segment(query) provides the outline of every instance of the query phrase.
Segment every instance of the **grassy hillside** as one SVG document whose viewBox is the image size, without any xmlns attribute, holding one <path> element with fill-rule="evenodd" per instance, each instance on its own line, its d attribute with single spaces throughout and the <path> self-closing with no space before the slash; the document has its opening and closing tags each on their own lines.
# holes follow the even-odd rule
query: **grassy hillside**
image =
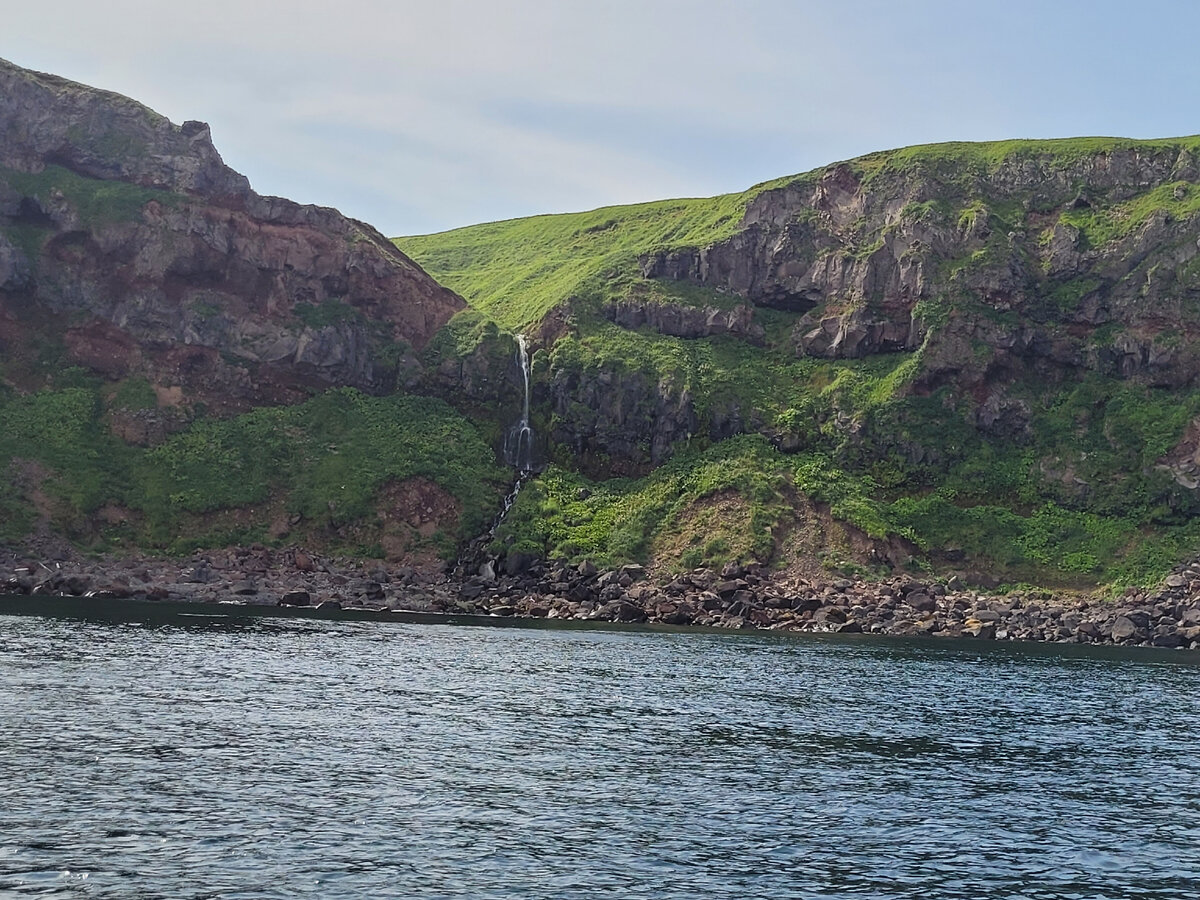
<svg viewBox="0 0 1200 900">
<path fill-rule="evenodd" d="M 297 406 L 265 408 L 228 420 L 199 418 L 151 449 L 127 443 L 112 433 L 113 418 L 156 415 L 154 391 L 139 379 L 105 386 L 78 369 L 60 374 L 55 386 L 26 395 L 0 394 L 0 462 L 16 489 L 4 494 L 1 539 L 16 541 L 41 522 L 98 551 L 133 545 L 177 554 L 198 547 L 278 539 L 281 520 L 289 537 L 356 554 L 381 555 L 380 538 L 388 529 L 387 488 L 417 477 L 433 483 L 459 506 L 450 530 L 413 539 L 452 559 L 458 542 L 473 536 L 485 526 L 508 480 L 473 426 L 439 400 L 413 396 L 370 397 L 348 388 L 332 390 Z"/>
<path fill-rule="evenodd" d="M 615 291 L 635 280 L 638 254 L 663 247 L 704 244 L 732 234 L 750 199 L 770 185 L 761 185 L 746 192 L 704 199 L 673 200 L 597 209 L 589 212 L 541 216 L 468 227 L 438 234 L 395 239 L 397 246 L 420 263 L 429 273 L 508 329 L 519 330 L 541 320 L 552 308 L 570 297 L 605 290 Z"/>
<path fill-rule="evenodd" d="M 990 215 L 991 232 L 933 272 L 945 285 L 920 303 L 931 334 L 919 349 L 831 360 L 796 355 L 796 313 L 757 308 L 762 340 L 723 336 L 696 340 L 619 327 L 599 314 L 602 300 L 629 299 L 726 308 L 743 300 L 700 285 L 642 278 L 637 258 L 660 250 L 707 246 L 734 236 L 749 202 L 771 188 L 810 188 L 835 166 L 762 185 L 738 195 L 645 204 L 488 224 L 395 241 L 425 268 L 507 329 L 528 329 L 561 303 L 571 305 L 567 332 L 534 357 L 534 376 L 543 400 L 534 417 L 541 433 L 560 436 L 549 449 L 553 464 L 521 497 L 496 546 L 577 558 L 656 560 L 673 567 L 756 559 L 785 565 L 814 552 L 831 567 L 870 568 L 866 545 L 908 547 L 914 567 L 993 574 L 1006 581 L 1078 586 L 1148 583 L 1200 544 L 1196 494 L 1172 480 L 1159 463 L 1200 413 L 1200 392 L 1063 365 L 1040 369 L 981 344 L 962 322 L 982 321 L 981 330 L 1016 331 L 1032 313 L 1052 337 L 1097 357 L 1114 351 L 1123 323 L 1071 320 L 1083 297 L 1111 286 L 1088 274 L 1053 276 L 1037 258 L 1057 223 L 1079 230 L 1079 252 L 1100 248 L 1111 254 L 1153 223 L 1190 222 L 1200 211 L 1200 190 L 1185 178 L 1113 194 L 1088 183 L 1089 173 L 1160 158 L 1200 161 L 1200 137 L 1151 141 L 1102 138 L 928 145 L 873 154 L 846 163 L 861 191 L 875 191 L 900 208 L 912 184 L 934 185 L 938 198 L 906 207 L 896 220 L 961 236 Z M 605 406 L 628 407 L 637 384 L 654 399 L 690 404 L 700 427 L 675 441 L 671 461 L 650 471 L 651 434 L 644 432 L 632 478 L 606 479 L 604 474 L 630 470 L 629 462 L 595 450 L 577 456 L 578 424 L 604 418 Z M 932 376 L 930 366 L 965 352 L 964 368 L 986 373 L 995 361 L 1004 404 L 1029 412 L 1020 432 L 982 431 L 975 423 L 987 386 Z M 894 227 L 864 217 L 838 225 L 847 257 L 861 261 L 882 250 Z M 1011 310 L 980 293 L 1014 264 L 1029 268 L 1030 311 Z M 1146 296 L 1168 315 L 1191 315 L 1189 262 L 1162 297 Z M 839 544 L 811 540 L 838 523 L 849 528 Z M 604 385 L 590 395 L 564 393 L 564 384 Z M 1153 336 L 1156 348 L 1182 345 L 1181 334 Z M 1144 284 L 1155 275 L 1151 265 L 1129 275 Z M 937 343 L 956 327 L 959 343 Z M 814 504 L 834 522 L 812 518 Z"/>
<path fill-rule="evenodd" d="M 434 234 L 394 238 L 394 242 L 436 278 L 507 329 L 520 330 L 541 320 L 553 307 L 574 296 L 621 296 L 639 285 L 636 262 L 640 255 L 662 249 L 705 246 L 733 235 L 749 203 L 764 191 L 815 182 L 829 167 L 762 183 L 745 191 L 708 198 L 672 200 L 602 208 L 586 212 L 539 216 L 471 226 Z M 965 187 L 993 174 L 1002 166 L 1023 160 L 1036 160 L 1041 167 L 1060 169 L 1097 154 L 1130 151 L 1145 153 L 1185 150 L 1200 157 L 1200 136 L 1154 140 L 1097 137 L 919 145 L 870 154 L 847 162 L 867 184 L 919 171 Z M 1121 231 L 1133 229 L 1157 208 L 1180 214 L 1200 204 L 1200 191 L 1181 201 L 1166 187 L 1121 208 L 1100 212 L 1084 208 L 1070 213 L 1066 220 L 1084 229 L 1096 243 Z"/>
</svg>

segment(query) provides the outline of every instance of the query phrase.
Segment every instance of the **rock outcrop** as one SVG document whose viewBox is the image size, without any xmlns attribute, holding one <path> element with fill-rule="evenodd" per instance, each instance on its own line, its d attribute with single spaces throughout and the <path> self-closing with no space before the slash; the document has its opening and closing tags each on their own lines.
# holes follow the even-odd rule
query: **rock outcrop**
<svg viewBox="0 0 1200 900">
<path fill-rule="evenodd" d="M 201 402 L 212 412 L 297 400 L 326 385 L 348 385 L 372 392 L 391 390 L 416 365 L 414 355 L 463 303 L 370 227 L 330 210 L 255 194 L 246 179 L 223 164 L 203 122 L 175 125 L 132 99 L 0 62 L 0 262 L 0 338 L 7 349 L 51 336 L 65 345 L 65 363 L 81 365 L 113 380 L 142 374 L 186 405 Z"/>
<path fill-rule="evenodd" d="M 622 300 L 608 302 L 603 309 L 604 316 L 619 326 L 632 329 L 647 327 L 662 334 L 690 339 L 726 335 L 738 337 L 755 344 L 762 344 L 765 330 L 755 320 L 752 306 L 742 304 L 729 308 L 706 307 L 633 300 Z"/>
<path fill-rule="evenodd" d="M 990 360 L 963 350 L 964 344 L 987 348 L 991 357 L 1015 356 L 1173 387 L 1194 382 L 1200 371 L 1200 356 L 1186 339 L 1200 332 L 1200 318 L 1193 308 L 1200 293 L 1200 190 L 1196 157 L 1186 143 L 1139 144 L 1054 149 L 1044 144 L 976 160 L 968 148 L 877 155 L 838 165 L 761 193 L 749 205 L 736 233 L 707 247 L 665 249 L 641 257 L 642 274 L 648 278 L 684 280 L 744 297 L 753 304 L 804 313 L 793 336 L 799 354 L 829 359 L 918 349 L 932 331 L 938 334 L 925 371 L 982 376 Z"/>
</svg>

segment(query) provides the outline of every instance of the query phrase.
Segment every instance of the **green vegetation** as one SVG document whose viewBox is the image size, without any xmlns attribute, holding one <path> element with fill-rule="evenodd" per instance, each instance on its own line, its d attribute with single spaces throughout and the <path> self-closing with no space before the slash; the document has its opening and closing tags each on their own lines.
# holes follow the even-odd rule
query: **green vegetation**
<svg viewBox="0 0 1200 900">
<path fill-rule="evenodd" d="M 387 484 L 423 476 L 445 490 L 461 505 L 461 529 L 442 550 L 453 553 L 453 542 L 473 536 L 486 525 L 508 479 L 472 426 L 440 401 L 412 396 L 369 397 L 350 389 L 333 390 L 293 407 L 262 408 L 229 420 L 200 419 L 159 446 L 148 450 L 124 444 L 105 428 L 103 394 L 95 385 L 39 392 L 0 400 L 0 464 L 36 464 L 27 495 L 40 490 L 52 501 L 51 518 L 69 534 L 82 541 L 124 539 L 152 548 L 176 551 L 226 540 L 224 532 L 207 530 L 203 515 L 241 508 L 255 509 L 277 501 L 290 515 L 303 517 L 312 535 L 337 545 L 337 528 L 372 522 L 379 493 Z M 133 533 L 100 536 L 87 533 L 86 518 L 104 504 L 117 504 L 138 514 Z M 143 379 L 130 379 L 120 385 L 111 400 L 112 408 L 147 408 L 154 392 Z M 13 538 L 35 517 L 34 504 L 10 496 L 6 502 L 17 519 L 4 535 Z"/>
<path fill-rule="evenodd" d="M 591 303 L 640 291 L 670 301 L 727 305 L 737 299 L 675 283 L 647 285 L 639 276 L 639 257 L 655 252 L 704 247 L 732 235 L 750 201 L 766 190 L 801 187 L 816 182 L 832 166 L 764 183 L 742 192 L 709 198 L 664 201 L 476 225 L 437 234 L 397 238 L 394 242 L 434 276 L 504 327 L 519 331 L 541 320 L 552 309 L 567 301 Z M 1098 154 L 1136 151 L 1142 154 L 1189 152 L 1200 155 L 1200 137 L 1145 141 L 1097 137 L 922 145 L 867 155 L 846 163 L 870 187 L 920 173 L 946 186 L 947 198 L 911 203 L 902 210 L 902 219 L 950 221 L 965 229 L 984 211 L 999 223 L 980 257 L 960 260 L 960 268 L 1005 260 L 1009 253 L 1005 233 L 1023 228 L 1027 208 L 1012 196 L 981 196 L 983 180 L 1005 165 L 1025 161 L 1050 171 L 1066 169 Z M 1079 228 L 1094 247 L 1135 228 L 1160 209 L 1177 216 L 1191 215 L 1200 205 L 1200 189 L 1182 182 L 1164 186 L 1109 210 L 1076 209 L 1063 214 L 1063 221 Z M 882 233 L 857 234 L 853 254 L 865 257 L 880 246 Z M 1067 203 L 1077 188 L 1071 187 L 1052 202 Z M 957 209 L 949 200 L 952 195 L 963 200 Z"/>
<path fill-rule="evenodd" d="M 22 251 L 28 261 L 32 262 L 36 260 L 45 242 L 52 233 L 51 228 L 28 224 L 11 224 L 0 226 L 0 233 L 13 245 Z"/>
<path fill-rule="evenodd" d="M 889 174 L 921 172 L 946 176 L 960 184 L 972 183 L 982 177 L 993 174 L 1003 166 L 1023 161 L 1037 162 L 1048 171 L 1063 170 L 1100 155 L 1136 151 L 1141 154 L 1172 153 L 1182 150 L 1200 153 L 1200 136 L 1156 140 L 1142 140 L 1106 137 L 1084 137 L 1038 140 L 1019 139 L 988 142 L 950 142 L 912 146 L 870 154 L 849 162 L 865 178 L 866 184 Z"/>
<path fill-rule="evenodd" d="M 1090 272 L 1066 280 L 1047 278 L 1037 256 L 1056 221 L 1080 229 L 1083 248 L 1103 246 L 1130 234 L 1157 216 L 1182 220 L 1200 213 L 1200 190 L 1184 180 L 1110 198 L 1088 178 L 1095 157 L 1200 155 L 1200 137 L 1157 141 L 1100 138 L 927 145 L 874 154 L 843 164 L 863 186 L 897 205 L 898 214 L 839 224 L 838 244 L 794 252 L 836 253 L 859 263 L 887 246 L 895 227 L 955 234 L 965 243 L 961 256 L 925 258 L 935 292 L 913 311 L 930 335 L 920 350 L 851 360 L 797 358 L 792 343 L 799 315 L 755 309 L 766 338 L 758 344 L 734 337 L 688 340 L 618 327 L 602 316 L 603 303 L 618 300 L 727 308 L 743 300 L 687 282 L 642 278 L 642 261 L 653 255 L 692 252 L 732 235 L 750 201 L 769 188 L 805 188 L 839 166 L 767 183 L 740 194 L 501 222 L 396 241 L 426 269 L 465 296 L 476 310 L 445 335 L 435 352 L 471 352 L 495 338 L 486 321 L 521 330 L 555 310 L 566 331 L 536 363 L 534 377 L 560 384 L 613 385 L 632 433 L 644 436 L 633 461 L 645 477 L 591 482 L 580 472 L 631 471 L 599 451 L 580 461 L 566 445 L 552 448 L 553 467 L 529 485 L 498 537 L 498 547 L 609 561 L 664 559 L 674 565 L 713 564 L 729 558 L 787 562 L 783 548 L 806 496 L 870 538 L 910 541 L 921 565 L 940 565 L 943 551 L 1007 580 L 1062 585 L 1149 583 L 1198 542 L 1197 499 L 1158 466 L 1200 411 L 1200 396 L 1066 371 L 1048 379 L 1014 371 L 1003 376 L 1003 403 L 1015 412 L 1014 424 L 988 432 L 977 424 L 983 395 L 925 381 L 941 335 L 964 320 L 1013 329 L 1024 315 L 986 297 L 973 285 L 1002 284 L 1016 263 L 1030 273 L 1030 312 L 1056 337 L 1068 337 L 1053 324 L 1074 313 L 1085 298 L 1112 286 Z M 698 424 L 666 464 L 648 471 L 655 397 L 688 404 Z M 535 412 L 542 430 L 565 434 L 597 412 L 561 403 Z M 968 368 L 983 374 L 996 351 L 976 336 L 965 342 Z M 1044 173 L 1035 191 L 1016 191 L 994 175 L 1003 170 Z M 1111 347 L 1121 327 L 1110 322 L 1083 340 L 1090 347 Z M 814 209 L 791 223 L 793 233 L 826 227 Z M 1196 282 L 1194 262 L 1174 274 L 1181 286 Z M 716 440 L 733 429 L 764 435 Z"/>
<path fill-rule="evenodd" d="M 469 308 L 456 313 L 434 336 L 426 347 L 424 353 L 425 358 L 431 362 L 446 358 L 465 358 L 480 348 L 500 341 L 500 330 L 494 321 L 476 310 Z"/>
<path fill-rule="evenodd" d="M 593 322 L 582 336 L 560 339 L 551 353 L 550 370 L 586 380 L 635 372 L 648 384 L 666 383 L 693 396 L 702 431 L 670 461 L 643 478 L 592 483 L 575 471 L 568 455 L 526 491 L 499 535 L 500 545 L 570 557 L 588 556 L 609 562 L 646 561 L 659 553 L 679 564 L 714 564 L 730 559 L 787 562 L 775 550 L 792 525 L 791 509 L 798 495 L 829 505 L 832 515 L 874 538 L 902 537 L 935 557 L 942 547 L 959 548 L 977 566 L 1011 581 L 1064 585 L 1145 583 L 1157 577 L 1200 533 L 1190 523 L 1197 501 L 1155 467 L 1200 410 L 1200 394 L 1185 395 L 1090 375 L 1075 385 L 1018 383 L 1013 394 L 1033 411 L 1029 436 L 1015 442 L 990 439 L 971 425 L 947 388 L 930 396 L 911 396 L 905 389 L 920 370 L 922 351 L 837 361 L 803 359 L 729 338 L 690 341 Z M 781 453 L 756 436 L 709 443 L 705 424 L 715 413 L 732 409 L 761 418 L 763 430 L 785 439 L 799 452 Z M 739 498 L 691 536 L 703 539 L 697 550 L 681 538 L 707 499 L 724 493 Z"/>
<path fill-rule="evenodd" d="M 1090 207 L 1068 210 L 1062 214 L 1061 221 L 1079 229 L 1088 247 L 1099 247 L 1130 234 L 1147 223 L 1156 214 L 1176 218 L 1187 218 L 1200 214 L 1200 187 L 1190 182 L 1181 181 L 1158 186 L 1127 202 L 1100 208 Z"/>
<path fill-rule="evenodd" d="M 705 199 L 673 200 L 492 223 L 432 235 L 396 239 L 397 246 L 412 257 L 442 283 L 463 295 L 470 303 L 508 329 L 519 330 L 539 321 L 553 308 L 570 297 L 618 291 L 615 286 L 636 278 L 638 255 L 660 249 L 702 246 L 732 234 L 750 200 L 770 185 L 762 185 L 744 193 Z"/>
<path fill-rule="evenodd" d="M 328 299 L 318 304 L 313 304 L 305 302 L 296 303 L 292 311 L 294 316 L 307 326 L 316 330 L 346 322 L 355 322 L 363 320 L 361 314 L 353 307 L 341 300 L 333 299 Z"/>
<path fill-rule="evenodd" d="M 698 452 L 684 452 L 643 478 L 593 482 L 562 467 L 553 467 L 527 487 L 498 533 L 495 547 L 612 564 L 653 559 L 657 554 L 673 566 L 720 565 L 729 560 L 786 563 L 793 561 L 780 551 L 803 525 L 796 520 L 798 496 L 827 505 L 832 516 L 875 539 L 896 535 L 935 555 L 948 547 L 965 553 L 973 566 L 1012 583 L 1030 582 L 1053 586 L 1084 587 L 1102 583 L 1118 586 L 1151 582 L 1200 539 L 1200 525 L 1182 516 L 1173 524 L 1148 530 L 1145 515 L 1099 514 L 1044 500 L 1025 512 L 1019 504 L 978 502 L 985 490 L 971 480 L 979 473 L 977 461 L 958 465 L 941 488 L 925 495 L 888 491 L 870 475 L 839 464 L 834 454 L 819 450 L 785 455 L 757 436 L 741 436 Z M 1010 487 L 1036 491 L 1036 481 L 1019 472 Z"/>
<path fill-rule="evenodd" d="M 653 543 L 685 528 L 685 517 L 698 502 L 725 492 L 734 493 L 749 505 L 745 520 L 750 527 L 734 538 L 725 527 L 719 530 L 733 541 L 711 549 L 706 562 L 719 562 L 730 556 L 761 559 L 772 550 L 772 530 L 788 512 L 783 500 L 783 473 L 769 465 L 770 449 L 759 437 L 734 438 L 702 454 L 681 455 L 642 479 L 621 479 L 595 484 L 566 469 L 554 467 L 527 487 L 498 533 L 496 549 L 509 548 L 574 558 L 587 557 L 611 563 L 646 559 Z"/>
<path fill-rule="evenodd" d="M 1090 299 L 1169 270 L 1181 296 L 1150 299 L 1172 309 L 1196 302 L 1200 264 L 1181 251 L 1173 263 L 1155 257 L 1125 276 L 1053 265 L 1046 259 L 1056 222 L 1079 229 L 1081 249 L 1111 246 L 1152 222 L 1198 217 L 1200 189 L 1189 181 L 1106 190 L 1087 180 L 1091 159 L 1134 151 L 1143 157 L 1200 152 L 1200 137 L 1155 142 L 1085 139 L 930 145 L 881 153 L 719 197 L 666 201 L 515 220 L 396 240 L 398 246 L 473 305 L 450 321 L 420 353 L 427 384 L 457 406 L 405 394 L 381 399 L 337 389 L 294 407 L 262 409 L 222 422 L 201 417 L 153 449 L 126 446 L 104 426 L 124 413 L 156 409 L 154 386 L 137 377 L 108 387 L 65 365 L 61 344 L 32 342 L 5 366 L 12 385 L 48 384 L 47 391 L 0 396 L 0 455 L 22 489 L 0 502 L 9 535 L 48 515 L 81 542 L 119 539 L 87 532 L 91 514 L 107 503 L 132 511 L 124 540 L 166 550 L 267 534 L 267 521 L 282 514 L 306 533 L 365 554 L 380 549 L 381 505 L 391 485 L 418 476 L 440 485 L 461 509 L 460 532 L 431 539 L 443 553 L 484 530 L 511 475 L 493 462 L 505 414 L 495 407 L 512 364 L 513 330 L 534 333 L 535 428 L 549 444 L 550 467 L 529 483 L 496 536 L 495 548 L 608 563 L 658 561 L 676 569 L 735 560 L 787 564 L 804 552 L 840 564 L 869 559 L 864 547 L 912 550 L 914 567 L 984 571 L 1010 582 L 1081 586 L 1147 583 L 1200 543 L 1200 501 L 1160 465 L 1200 414 L 1200 392 L 1149 387 L 1058 363 L 1071 353 L 1125 346 L 1121 321 L 1095 327 Z M 642 277 L 647 260 L 690 261 L 704 248 L 734 235 L 754 199 L 772 188 L 805 192 L 827 175 L 827 196 L 866 185 L 875 206 L 836 218 L 820 203 L 797 212 L 782 242 L 796 271 L 818 261 L 853 287 L 803 318 L 798 312 L 755 308 L 753 334 L 694 340 L 617 326 L 611 302 L 730 309 L 744 299 L 688 281 Z M 920 349 L 839 361 L 797 356 L 798 331 L 819 317 L 858 311 L 871 329 L 895 299 L 879 263 L 895 252 L 928 292 L 912 312 L 928 336 Z M 0 181 L 47 204 L 58 190 L 87 223 L 126 221 L 168 193 L 84 178 L 52 166 L 38 175 L 2 171 Z M 371 323 L 377 359 L 411 384 L 418 364 L 411 347 L 393 341 L 385 323 Z M 296 320 L 314 330 L 363 319 L 341 299 L 295 306 Z M 33 258 L 48 232 L 24 220 L 4 234 Z M 1034 359 L 1028 336 L 1005 333 L 1029 321 L 1057 355 Z M 1152 334 L 1154 351 L 1187 352 L 1187 334 Z M 654 430 L 670 417 L 671 456 L 663 463 Z M 1034 173 L 1019 191 L 999 171 Z M 200 301 L 190 311 L 202 319 L 221 311 Z"/>
<path fill-rule="evenodd" d="M 167 190 L 147 188 L 121 181 L 93 179 L 82 176 L 56 165 L 49 165 L 41 173 L 25 173 L 0 167 L 0 181 L 26 196 L 36 197 L 43 205 L 51 203 L 53 192 L 58 191 L 77 212 L 84 223 L 95 226 L 134 220 L 151 200 L 173 206 L 179 202 L 180 196 Z"/>
<path fill-rule="evenodd" d="M 157 404 L 157 395 L 151 383 L 145 377 L 131 377 L 117 384 L 111 400 L 111 408 L 135 411 L 155 408 Z"/>
</svg>

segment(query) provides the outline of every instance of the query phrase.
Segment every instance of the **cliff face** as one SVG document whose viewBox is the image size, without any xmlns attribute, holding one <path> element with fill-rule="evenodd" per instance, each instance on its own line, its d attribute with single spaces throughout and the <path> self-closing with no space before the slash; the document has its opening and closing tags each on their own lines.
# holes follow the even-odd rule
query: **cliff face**
<svg viewBox="0 0 1200 900">
<path fill-rule="evenodd" d="M 706 245 L 659 248 L 637 256 L 637 282 L 600 306 L 601 316 L 628 331 L 696 339 L 725 334 L 749 345 L 763 344 L 763 318 L 790 322 L 789 352 L 797 360 L 913 360 L 892 392 L 923 397 L 948 386 L 945 415 L 964 418 L 983 435 L 1027 439 L 1039 398 L 1029 385 L 1065 385 L 1090 376 L 1154 388 L 1190 390 L 1200 374 L 1200 202 L 1196 140 L 1138 142 L 1087 140 L 914 148 L 843 163 L 762 191 L 750 200 L 733 234 Z M 596 388 L 589 380 L 602 365 L 559 366 L 548 374 L 558 440 L 576 449 L 646 464 L 662 462 L 679 442 L 700 434 L 714 441 L 742 431 L 760 431 L 786 446 L 798 445 L 795 434 L 771 425 L 770 398 L 705 397 L 692 373 L 622 373 L 620 358 L 610 358 L 601 376 L 622 389 Z M 706 289 L 727 300 L 721 309 L 699 306 L 694 296 L 669 297 L 670 285 Z M 855 434 L 865 418 L 860 398 L 835 412 Z M 665 286 L 667 299 L 648 303 L 636 298 L 648 286 Z M 914 462 L 938 453 L 940 448 L 902 447 Z M 787 384 L 774 386 L 782 410 Z"/>
<path fill-rule="evenodd" d="M 256 195 L 245 178 L 223 164 L 203 123 L 174 124 L 133 100 L 0 62 L 0 291 L 0 338 L 10 359 L 20 358 L 22 345 L 61 339 L 66 365 L 80 364 L 112 380 L 141 374 L 185 404 L 199 402 L 216 411 L 295 401 L 326 385 L 350 385 L 373 393 L 388 390 L 407 377 L 417 350 L 464 304 L 369 226 L 327 209 Z"/>
<path fill-rule="evenodd" d="M 1195 549 L 1200 494 L 1200 138 L 1144 141 L 1102 138 L 935 145 L 878 153 L 724 197 L 633 206 L 503 223 L 399 241 L 481 308 L 522 320 L 525 310 L 504 294 L 514 282 L 544 310 L 534 356 L 535 427 L 548 438 L 550 459 L 598 481 L 617 473 L 638 479 L 592 491 L 553 472 L 506 538 L 524 553 L 540 543 L 569 555 L 589 546 L 618 558 L 674 554 L 686 565 L 737 558 L 787 563 L 792 539 L 811 547 L 795 514 L 798 496 L 829 504 L 829 514 L 875 539 L 898 541 L 928 566 L 969 575 L 1074 584 L 1145 581 Z M 860 566 L 897 565 L 893 552 L 850 550 Z"/>
<path fill-rule="evenodd" d="M 931 381 L 962 375 L 979 382 L 987 370 L 962 358 L 976 346 L 993 362 L 1011 355 L 1174 387 L 1192 383 L 1200 371 L 1200 357 L 1188 345 L 1200 326 L 1195 303 L 1200 294 L 1200 191 L 1195 147 L 1187 140 L 1146 145 L 1116 141 L 1049 142 L 988 157 L 980 148 L 918 148 L 854 161 L 761 193 L 749 204 L 737 233 L 709 246 L 648 253 L 639 260 L 644 277 L 683 280 L 743 296 L 758 305 L 806 313 L 794 329 L 798 354 L 833 359 L 917 349 L 932 336 L 922 378 Z"/>
</svg>

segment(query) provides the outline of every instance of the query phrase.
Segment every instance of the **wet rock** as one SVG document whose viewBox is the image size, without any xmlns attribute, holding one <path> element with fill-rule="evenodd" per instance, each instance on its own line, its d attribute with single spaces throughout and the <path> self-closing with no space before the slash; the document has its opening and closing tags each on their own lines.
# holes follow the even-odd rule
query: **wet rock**
<svg viewBox="0 0 1200 900">
<path fill-rule="evenodd" d="M 218 580 L 218 576 L 212 570 L 208 563 L 200 563 L 186 570 L 181 574 L 180 581 L 185 583 L 208 584 Z"/>
<path fill-rule="evenodd" d="M 595 617 L 608 621 L 633 623 L 646 621 L 646 615 L 640 607 L 626 600 L 617 600 L 604 605 L 597 612 Z"/>
<path fill-rule="evenodd" d="M 619 584 L 613 583 L 607 585 L 602 588 L 598 596 L 598 600 L 602 603 L 607 603 L 624 597 L 624 591 Z"/>
<path fill-rule="evenodd" d="M 8 578 L 0 584 L 0 593 L 5 594 L 29 594 L 33 588 L 34 582 L 30 577 L 26 576 Z"/>
<path fill-rule="evenodd" d="M 841 624 L 846 622 L 848 618 L 847 613 L 841 608 L 834 606 L 826 606 L 818 610 L 813 617 L 815 622 L 826 624 Z"/>
<path fill-rule="evenodd" d="M 752 625 L 761 628 L 768 628 L 774 623 L 775 619 L 767 609 L 751 609 L 746 616 Z"/>
<path fill-rule="evenodd" d="M 333 600 L 326 600 L 317 605 L 316 609 L 319 611 L 333 611 L 340 610 L 343 608 L 340 602 Z"/>
<path fill-rule="evenodd" d="M 306 591 L 302 590 L 292 590 L 283 594 L 278 601 L 278 606 L 309 606 L 311 602 L 310 594 Z"/>
<path fill-rule="evenodd" d="M 990 622 L 984 622 L 975 618 L 969 618 L 964 623 L 962 629 L 963 633 L 980 639 L 989 640 L 995 639 L 996 633 L 996 627 L 994 623 Z"/>
</svg>

